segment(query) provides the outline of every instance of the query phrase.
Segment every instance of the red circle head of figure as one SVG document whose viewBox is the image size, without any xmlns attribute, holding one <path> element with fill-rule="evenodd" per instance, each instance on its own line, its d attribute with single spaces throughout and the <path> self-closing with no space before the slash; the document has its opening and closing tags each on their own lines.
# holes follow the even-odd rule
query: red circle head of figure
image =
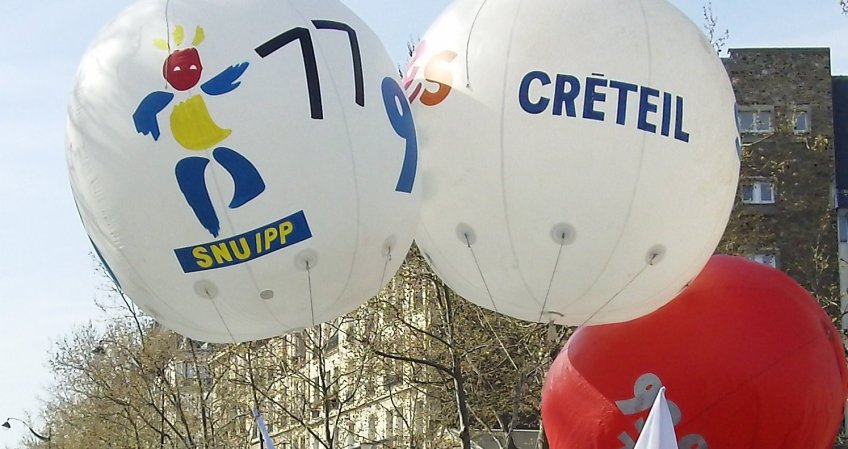
<svg viewBox="0 0 848 449">
<path fill-rule="evenodd" d="M 180 91 L 184 91 L 192 88 L 199 82 L 202 72 L 202 66 L 197 48 L 187 48 L 189 49 L 177 50 L 170 54 L 166 60 L 163 67 L 163 74 L 168 83 L 176 89 Z"/>
</svg>

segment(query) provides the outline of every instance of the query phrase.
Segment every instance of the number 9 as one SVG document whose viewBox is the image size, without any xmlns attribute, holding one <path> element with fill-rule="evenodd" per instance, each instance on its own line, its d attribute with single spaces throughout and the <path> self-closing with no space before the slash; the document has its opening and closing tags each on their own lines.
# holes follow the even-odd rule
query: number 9
<svg viewBox="0 0 848 449">
<path fill-rule="evenodd" d="M 382 92 L 384 103 L 388 117 L 395 132 L 406 141 L 405 153 L 400 175 L 395 190 L 399 192 L 411 193 L 413 188 L 417 169 L 418 149 L 415 124 L 412 115 L 410 106 L 398 82 L 390 77 L 385 77 L 382 83 Z"/>
</svg>

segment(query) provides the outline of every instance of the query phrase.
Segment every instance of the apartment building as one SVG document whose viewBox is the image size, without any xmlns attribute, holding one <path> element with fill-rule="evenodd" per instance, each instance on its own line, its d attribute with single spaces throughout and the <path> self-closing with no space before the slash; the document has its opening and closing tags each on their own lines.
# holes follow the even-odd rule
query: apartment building
<svg viewBox="0 0 848 449">
<path fill-rule="evenodd" d="M 829 48 L 824 48 L 730 49 L 725 65 L 736 95 L 738 107 L 738 122 L 742 139 L 740 185 L 731 218 L 718 252 L 741 255 L 781 269 L 814 294 L 833 317 L 839 315 L 839 261 L 837 247 L 833 92 Z"/>
</svg>

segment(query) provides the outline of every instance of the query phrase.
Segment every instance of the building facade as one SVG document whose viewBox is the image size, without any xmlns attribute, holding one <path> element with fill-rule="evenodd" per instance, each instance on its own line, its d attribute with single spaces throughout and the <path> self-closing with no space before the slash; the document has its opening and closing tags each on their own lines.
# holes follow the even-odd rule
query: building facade
<svg viewBox="0 0 848 449">
<path fill-rule="evenodd" d="M 839 316 L 839 261 L 837 245 L 835 182 L 834 119 L 830 50 L 826 48 L 768 48 L 764 49 L 731 49 L 725 63 L 738 103 L 738 122 L 742 139 L 740 184 L 731 219 L 717 252 L 741 255 L 774 266 L 788 274 L 816 296 L 831 316 Z"/>
<path fill-rule="evenodd" d="M 399 306 L 409 323 L 427 329 L 427 314 L 423 307 L 426 291 L 405 289 L 396 278 L 369 306 L 338 319 L 304 331 L 262 342 L 262 348 L 253 350 L 254 362 L 240 371 L 254 372 L 256 380 L 252 388 L 268 425 L 272 439 L 278 449 L 362 449 L 405 448 L 434 449 L 450 447 L 451 434 L 431 426 L 432 417 L 438 413 L 439 404 L 430 399 L 428 389 L 413 365 L 377 355 L 372 349 L 379 346 L 374 339 L 407 339 L 409 335 L 396 335 L 396 329 L 385 323 L 393 313 L 385 309 L 387 304 Z M 257 432 L 252 447 L 258 449 L 264 447 Z"/>
</svg>

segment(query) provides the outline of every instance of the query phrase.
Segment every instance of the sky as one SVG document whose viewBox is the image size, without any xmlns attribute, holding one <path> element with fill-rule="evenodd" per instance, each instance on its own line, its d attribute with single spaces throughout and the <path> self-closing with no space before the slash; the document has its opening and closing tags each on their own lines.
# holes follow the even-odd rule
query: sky
<svg viewBox="0 0 848 449">
<path fill-rule="evenodd" d="M 84 323 L 99 320 L 100 314 L 93 301 L 104 280 L 96 274 L 89 241 L 81 225 L 70 192 L 64 152 L 64 129 L 67 101 L 80 59 L 99 29 L 129 4 L 130 0 L 3 0 L 0 9 L 0 98 L 0 132 L 7 140 L 0 148 L 0 196 L 4 208 L 0 215 L 0 419 L 11 417 L 29 419 L 39 431 L 43 423 L 38 419 L 39 398 L 44 398 L 50 381 L 47 359 L 53 343 Z M 728 48 L 767 47 L 832 47 L 832 73 L 848 75 L 848 16 L 841 15 L 838 0 L 816 0 L 802 3 L 786 0 L 713 0 L 712 9 L 720 31 L 729 30 Z M 406 63 L 406 42 L 420 38 L 449 0 L 341 0 L 375 30 L 398 65 Z M 671 0 L 699 26 L 704 23 L 702 0 Z M 0 428 L 0 447 L 14 448 L 26 429 L 14 422 L 12 431 Z"/>
</svg>

